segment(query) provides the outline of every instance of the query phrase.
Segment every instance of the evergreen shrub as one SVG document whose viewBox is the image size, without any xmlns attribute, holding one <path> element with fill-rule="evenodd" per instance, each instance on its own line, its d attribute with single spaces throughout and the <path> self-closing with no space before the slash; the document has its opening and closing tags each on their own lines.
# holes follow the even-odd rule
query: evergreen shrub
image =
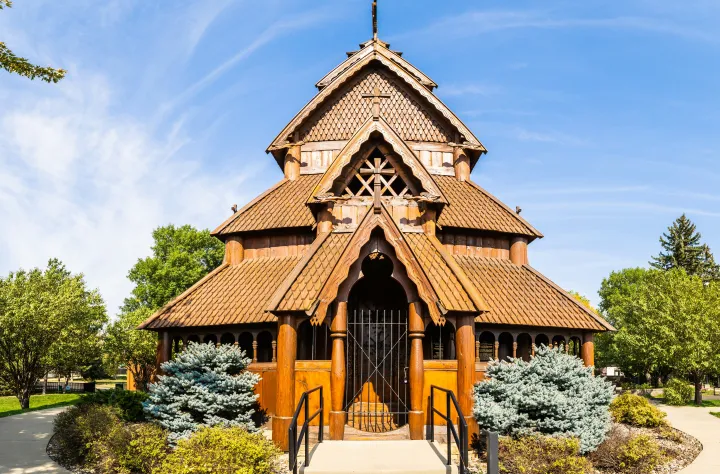
<svg viewBox="0 0 720 474">
<path fill-rule="evenodd" d="M 694 387 L 681 379 L 673 378 L 672 377 L 664 387 L 664 403 L 677 406 L 686 404 L 694 399 Z"/>
<path fill-rule="evenodd" d="M 624 393 L 613 400 L 610 405 L 610 412 L 615 422 L 641 427 L 647 427 L 649 428 L 662 426 L 666 424 L 665 420 L 666 414 L 653 405 L 644 397 L 630 393 Z"/>
<path fill-rule="evenodd" d="M 114 389 L 112 390 L 100 390 L 93 393 L 84 394 L 81 398 L 80 404 L 93 404 L 113 406 L 117 408 L 120 416 L 124 421 L 135 422 L 146 420 L 143 407 L 143 402 L 147 400 L 148 396 L 146 393 L 138 391 L 132 391 L 120 389 Z"/>
<path fill-rule="evenodd" d="M 158 469 L 162 464 L 169 451 L 167 432 L 156 424 L 148 423 L 139 423 L 135 424 L 117 424 L 105 438 L 96 440 L 90 444 L 89 452 L 85 467 L 92 468 L 97 472 L 125 474 L 149 474 Z"/>
<path fill-rule="evenodd" d="M 666 458 L 656 441 L 646 435 L 634 435 L 625 427 L 616 425 L 610 432 L 607 438 L 590 457 L 595 467 L 617 473 L 628 474 L 646 474 L 652 472 L 659 465 L 665 462 Z"/>
<path fill-rule="evenodd" d="M 500 472 L 507 474 L 589 474 L 593 472 L 592 465 L 589 460 L 579 454 L 580 446 L 579 440 L 572 438 L 552 437 L 535 435 L 517 438 L 502 438 L 499 447 Z"/>
<path fill-rule="evenodd" d="M 150 385 L 148 400 L 144 404 L 145 414 L 170 432 L 169 439 L 173 443 L 182 438 L 186 438 L 193 432 L 204 426 L 215 426 L 240 427 L 252 432 L 256 430 L 252 417 L 254 411 L 253 406 L 257 398 L 254 392 L 254 388 L 260 377 L 246 370 L 247 366 L 251 361 L 240 348 L 229 345 L 199 344 L 191 342 L 186 349 L 172 360 L 163 364 L 161 368 L 165 375 L 160 375 L 158 383 Z"/>
<path fill-rule="evenodd" d="M 221 427 L 205 427 L 194 433 L 187 439 L 179 440 L 176 447 L 165 459 L 162 465 L 153 474 L 191 474 L 218 473 L 269 474 L 277 471 L 277 465 L 280 452 L 273 443 L 260 434 L 249 433 L 242 428 L 236 427 L 225 428 Z"/>
<path fill-rule="evenodd" d="M 116 410 L 108 406 L 86 404 L 72 407 L 57 415 L 54 421 L 53 432 L 53 440 L 57 447 L 58 460 L 64 465 L 74 466 L 83 464 L 90 453 L 94 442 L 107 438 L 121 423 L 117 415 Z"/>
<path fill-rule="evenodd" d="M 602 377 L 594 377 L 592 367 L 584 367 L 581 360 L 558 350 L 541 346 L 529 363 L 518 359 L 508 362 L 493 361 L 489 364 L 485 380 L 475 386 L 474 396 L 475 400 L 473 413 L 481 428 L 516 437 L 538 434 L 580 438 L 580 452 L 584 454 L 593 450 L 603 441 L 610 426 L 610 417 L 608 409 L 612 396 L 612 386 Z"/>
</svg>

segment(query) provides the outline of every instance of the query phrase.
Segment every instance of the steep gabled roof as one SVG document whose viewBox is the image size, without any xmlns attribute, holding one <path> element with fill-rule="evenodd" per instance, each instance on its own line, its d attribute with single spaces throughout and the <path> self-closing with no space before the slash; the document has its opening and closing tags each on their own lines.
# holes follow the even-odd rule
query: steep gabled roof
<svg viewBox="0 0 720 474">
<path fill-rule="evenodd" d="M 215 236 L 220 236 L 242 232 L 287 228 L 310 227 L 315 226 L 315 220 L 311 212 L 305 204 L 306 198 L 320 179 L 320 175 L 301 175 L 295 180 L 284 179 L 253 200 L 225 221 L 211 233 Z"/>
<path fill-rule="evenodd" d="M 458 131 L 465 138 L 465 142 L 471 146 L 476 147 L 483 153 L 485 149 L 477 138 L 454 113 L 416 78 L 396 63 L 377 51 L 371 51 L 358 61 L 341 72 L 308 103 L 277 136 L 267 150 L 269 152 L 286 147 L 288 137 L 295 132 L 306 119 L 334 92 L 358 73 L 373 62 L 379 62 L 399 77 L 421 97 L 428 103 Z"/>
<path fill-rule="evenodd" d="M 400 54 L 389 49 L 389 44 L 371 40 L 361 45 L 361 49 L 353 53 L 349 53 L 349 57 L 339 65 L 331 71 L 316 84 L 316 87 L 321 90 L 328 85 L 340 75 L 347 70 L 372 53 L 376 53 L 395 63 L 400 67 L 412 75 L 424 86 L 431 90 L 437 87 L 437 84 L 421 71 L 406 60 Z"/>
<path fill-rule="evenodd" d="M 265 310 L 272 295 L 300 260 L 301 256 L 269 257 L 244 260 L 238 265 L 223 264 L 155 313 L 137 328 L 155 330 L 170 327 L 176 328 L 181 327 L 216 326 L 269 322 L 275 321 L 275 316 Z"/>
<path fill-rule="evenodd" d="M 442 227 L 452 227 L 500 232 L 527 236 L 531 238 L 543 238 L 542 234 L 525 220 L 494 196 L 470 180 L 461 182 L 452 176 L 434 176 L 435 181 L 443 191 L 448 200 L 448 204 L 443 209 L 438 218 L 438 224 Z"/>
<path fill-rule="evenodd" d="M 447 202 L 441 190 L 435 182 L 430 174 L 415 154 L 382 117 L 377 120 L 370 118 L 366 122 L 340 152 L 328 168 L 313 190 L 308 199 L 308 203 L 314 202 L 316 196 L 327 193 L 335 181 L 341 174 L 343 170 L 351 161 L 353 157 L 370 138 L 373 133 L 380 133 L 386 142 L 392 146 L 394 152 L 401 158 L 403 163 L 410 169 L 414 177 L 420 181 L 423 187 L 428 193 L 437 197 L 439 202 Z"/>
<path fill-rule="evenodd" d="M 487 301 L 490 310 L 476 317 L 478 323 L 580 329 L 598 331 L 615 330 L 612 326 L 601 317 L 585 307 L 563 290 L 544 276 L 528 265 L 517 265 L 505 259 L 454 255 L 455 259 Z"/>
</svg>

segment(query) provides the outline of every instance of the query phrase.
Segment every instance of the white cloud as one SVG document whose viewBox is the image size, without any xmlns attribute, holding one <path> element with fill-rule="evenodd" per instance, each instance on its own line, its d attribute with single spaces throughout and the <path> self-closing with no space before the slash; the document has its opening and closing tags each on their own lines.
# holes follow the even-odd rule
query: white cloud
<svg viewBox="0 0 720 474">
<path fill-rule="evenodd" d="M 182 157 L 183 146 L 190 140 L 179 121 L 169 127 L 171 132 L 161 135 L 137 118 L 112 114 L 113 105 L 117 99 L 103 77 L 86 75 L 76 69 L 72 76 L 56 86 L 56 93 L 50 98 L 33 103 L 38 96 L 31 91 L 19 93 L 0 113 L 0 223 L 0 273 L 4 274 L 19 267 L 44 266 L 49 257 L 59 257 L 72 271 L 85 273 L 88 283 L 101 291 L 106 300 L 110 314 L 114 314 L 131 287 L 125 276 L 135 260 L 149 253 L 152 228 L 169 223 L 213 227 L 226 217 L 229 204 L 247 199 L 238 193 L 238 186 L 245 176 L 218 171 L 212 175 L 202 167 L 202 162 Z"/>
</svg>

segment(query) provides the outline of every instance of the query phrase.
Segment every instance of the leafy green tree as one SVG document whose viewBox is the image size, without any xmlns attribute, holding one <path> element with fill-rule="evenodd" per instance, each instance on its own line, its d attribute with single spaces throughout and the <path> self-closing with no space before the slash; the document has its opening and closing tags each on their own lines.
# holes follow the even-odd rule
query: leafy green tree
<svg viewBox="0 0 720 474">
<path fill-rule="evenodd" d="M 52 360 L 53 351 L 57 344 L 63 344 L 71 351 L 73 347 L 72 337 L 79 335 L 89 338 L 98 336 L 96 330 L 107 321 L 104 304 L 98 292 L 88 290 L 81 274 L 71 275 L 59 260 L 49 260 L 47 269 L 43 271 L 37 268 L 29 271 L 20 270 L 0 280 L 0 379 L 18 399 L 23 409 L 29 408 L 30 393 L 41 376 L 45 373 L 48 362 Z"/>
<path fill-rule="evenodd" d="M 138 330 L 137 327 L 153 312 L 148 308 L 141 308 L 134 311 L 121 313 L 116 320 L 109 325 L 106 332 L 103 348 L 109 360 L 113 362 L 115 367 L 126 365 L 128 370 L 134 378 L 137 388 L 147 392 L 148 386 L 155 371 L 156 358 L 157 336 L 155 332 Z"/>
<path fill-rule="evenodd" d="M 187 289 L 208 273 L 221 264 L 224 256 L 224 247 L 221 241 L 211 236 L 208 230 L 198 230 L 189 225 L 178 227 L 170 225 L 153 230 L 154 244 L 152 248 L 152 256 L 139 260 L 130 271 L 128 277 L 136 285 L 132 292 L 132 296 L 126 299 L 123 308 L 124 313 L 142 308 L 158 309 Z"/>
<path fill-rule="evenodd" d="M 709 248 L 706 244 L 701 244 L 701 234 L 697 232 L 695 224 L 684 214 L 678 218 L 674 222 L 660 238 L 660 242 L 663 249 L 658 256 L 652 257 L 651 266 L 657 269 L 668 270 L 675 268 L 682 268 L 690 275 L 698 275 L 706 279 L 717 279 L 720 271 Z"/>
<path fill-rule="evenodd" d="M 27 59 L 17 56 L 8 48 L 4 42 L 0 42 L 0 67 L 11 73 L 15 73 L 32 79 L 39 78 L 44 81 L 56 83 L 64 77 L 67 71 L 53 68 L 34 65 L 30 63 Z M 12 7 L 12 1 L 8 0 L 0 0 L 0 10 Z"/>
</svg>

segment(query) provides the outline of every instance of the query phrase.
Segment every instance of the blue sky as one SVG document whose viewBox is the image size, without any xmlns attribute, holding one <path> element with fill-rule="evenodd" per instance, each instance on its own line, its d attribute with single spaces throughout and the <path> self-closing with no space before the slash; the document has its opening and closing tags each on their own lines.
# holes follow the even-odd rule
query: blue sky
<svg viewBox="0 0 720 474">
<path fill-rule="evenodd" d="M 42 266 L 53 255 L 63 260 L 73 272 L 84 272 L 90 285 L 100 289 L 112 315 L 132 287 L 125 276 L 136 259 L 148 254 L 153 227 L 170 223 L 213 228 L 229 215 L 232 203 L 242 205 L 281 178 L 281 171 L 264 151 L 276 134 L 315 93 L 314 84 L 370 35 L 370 0 L 160 1 L 112 0 L 17 0 L 12 9 L 0 12 L 0 38 L 19 54 L 69 70 L 68 78 L 55 86 L 0 73 L 0 275 L 20 267 Z M 684 211 L 696 222 L 707 244 L 720 253 L 720 168 L 718 164 L 720 111 L 720 3 L 712 0 L 560 1 L 380 0 L 380 36 L 439 84 L 438 94 L 474 132 L 490 151 L 476 167 L 472 178 L 512 207 L 521 205 L 524 216 L 547 236 L 530 247 L 530 263 L 565 288 L 579 290 L 596 303 L 599 284 L 612 270 L 644 264 L 659 251 L 658 236 Z"/>
</svg>

